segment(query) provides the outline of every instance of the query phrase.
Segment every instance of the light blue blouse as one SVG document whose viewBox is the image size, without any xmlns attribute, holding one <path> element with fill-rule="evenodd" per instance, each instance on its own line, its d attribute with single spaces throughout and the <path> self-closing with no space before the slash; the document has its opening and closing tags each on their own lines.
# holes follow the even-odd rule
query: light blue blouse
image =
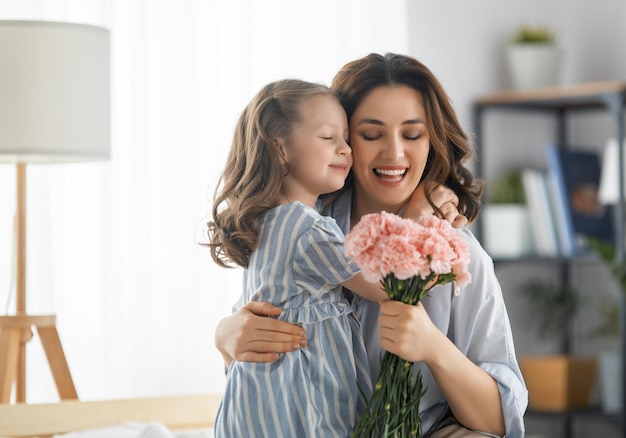
<svg viewBox="0 0 626 438">
<path fill-rule="evenodd" d="M 350 436 L 354 425 L 365 409 L 367 399 L 371 394 L 371 385 L 362 333 L 352 307 L 343 296 L 340 283 L 353 277 L 358 271 L 358 266 L 350 262 L 343 252 L 344 236 L 333 218 L 322 216 L 314 209 L 295 201 L 269 210 L 262 221 L 258 248 L 252 253 L 245 278 L 245 288 L 239 306 L 252 300 L 270 302 L 283 309 L 278 318 L 305 327 L 308 343 L 307 347 L 281 356 L 275 363 L 257 363 L 233 361 L 228 370 L 224 396 L 218 408 L 214 429 L 216 438 L 296 437 L 343 438 Z"/>
<path fill-rule="evenodd" d="M 472 278 L 472 283 L 462 289 L 460 295 L 455 297 L 452 284 L 437 287 L 423 301 L 424 306 L 434 324 L 473 362 L 483 369 L 497 381 L 505 420 L 507 438 L 522 438 L 525 432 L 523 416 L 527 406 L 528 394 L 516 357 L 510 324 L 500 285 L 496 277 L 492 260 L 468 228 L 457 230 L 469 246 L 471 257 L 469 268 Z M 379 304 L 355 296 L 356 311 L 360 314 L 372 381 L 376 382 L 379 372 L 380 360 L 382 351 L 379 340 L 378 324 Z M 425 434 L 447 409 L 447 402 L 427 367 L 422 363 L 416 363 L 415 369 L 420 368 L 424 385 L 428 389 L 420 404 L 423 431 Z M 332 216 L 346 235 L 350 230 L 351 192 L 347 191 L 323 210 L 322 214 Z"/>
</svg>

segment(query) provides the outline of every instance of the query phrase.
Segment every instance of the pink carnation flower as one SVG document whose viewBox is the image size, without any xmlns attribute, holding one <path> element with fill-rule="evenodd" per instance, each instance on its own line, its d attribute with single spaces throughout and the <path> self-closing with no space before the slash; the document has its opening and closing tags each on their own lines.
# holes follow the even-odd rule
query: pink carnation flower
<svg viewBox="0 0 626 438">
<path fill-rule="evenodd" d="M 466 286 L 472 279 L 468 271 L 469 253 L 467 246 L 450 223 L 433 215 L 421 219 L 417 222 L 384 211 L 380 213 L 365 215 L 346 237 L 345 244 L 346 254 L 359 265 L 365 278 L 371 282 L 377 282 L 392 273 L 397 279 L 404 280 L 417 276 L 424 280 L 432 275 L 452 274 L 457 287 Z"/>
</svg>

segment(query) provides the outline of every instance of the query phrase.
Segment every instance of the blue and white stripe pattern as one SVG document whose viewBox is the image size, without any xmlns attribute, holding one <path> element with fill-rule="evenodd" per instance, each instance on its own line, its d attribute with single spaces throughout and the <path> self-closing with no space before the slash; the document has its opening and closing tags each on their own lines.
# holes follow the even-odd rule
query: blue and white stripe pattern
<svg viewBox="0 0 626 438">
<path fill-rule="evenodd" d="M 347 437 L 365 407 L 365 400 L 371 393 L 368 364 L 360 326 L 350 306 L 342 296 L 340 283 L 352 277 L 358 270 L 358 266 L 349 262 L 343 252 L 343 234 L 333 219 L 320 216 L 317 211 L 298 202 L 292 202 L 269 211 L 263 222 L 259 249 L 253 253 L 248 270 L 243 302 L 252 300 L 272 302 L 283 309 L 279 318 L 300 325 L 306 330 L 308 346 L 298 351 L 284 354 L 275 363 L 254 363 L 234 361 L 228 371 L 225 394 L 216 416 L 215 433 L 217 438 L 262 437 Z"/>
</svg>

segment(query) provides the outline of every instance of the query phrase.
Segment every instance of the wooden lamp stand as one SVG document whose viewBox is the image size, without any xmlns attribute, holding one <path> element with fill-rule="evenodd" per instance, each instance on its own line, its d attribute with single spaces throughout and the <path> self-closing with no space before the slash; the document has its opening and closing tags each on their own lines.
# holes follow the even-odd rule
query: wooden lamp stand
<svg viewBox="0 0 626 438">
<path fill-rule="evenodd" d="M 0 316 L 0 403 L 10 403 L 12 388 L 15 382 L 15 402 L 20 403 L 26 402 L 26 345 L 33 337 L 33 327 L 36 329 L 44 349 L 60 398 L 64 400 L 78 398 L 56 326 L 56 319 L 54 315 L 33 316 L 27 314 L 26 309 L 26 164 L 18 163 L 16 171 L 17 200 L 16 221 L 16 235 L 17 239 L 16 252 L 16 314 L 9 316 Z"/>
</svg>

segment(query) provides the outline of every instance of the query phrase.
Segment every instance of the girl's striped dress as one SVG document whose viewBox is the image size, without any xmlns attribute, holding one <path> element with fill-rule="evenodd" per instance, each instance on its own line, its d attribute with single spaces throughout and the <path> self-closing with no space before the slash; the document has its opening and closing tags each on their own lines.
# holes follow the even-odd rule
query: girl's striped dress
<svg viewBox="0 0 626 438">
<path fill-rule="evenodd" d="M 246 274 L 246 286 L 240 304 L 253 300 L 271 302 L 283 309 L 279 319 L 300 325 L 306 330 L 308 345 L 298 351 L 284 354 L 274 363 L 233 362 L 228 371 L 225 394 L 218 410 L 214 429 L 216 438 L 287 437 L 345 437 L 349 436 L 371 393 L 367 359 L 359 323 L 350 305 L 342 296 L 340 283 L 352 277 L 358 270 L 357 266 L 349 262 L 343 252 L 343 234 L 332 218 L 322 216 L 314 209 L 295 201 L 270 210 L 264 218 L 261 230 L 260 245 L 252 255 Z"/>
</svg>

